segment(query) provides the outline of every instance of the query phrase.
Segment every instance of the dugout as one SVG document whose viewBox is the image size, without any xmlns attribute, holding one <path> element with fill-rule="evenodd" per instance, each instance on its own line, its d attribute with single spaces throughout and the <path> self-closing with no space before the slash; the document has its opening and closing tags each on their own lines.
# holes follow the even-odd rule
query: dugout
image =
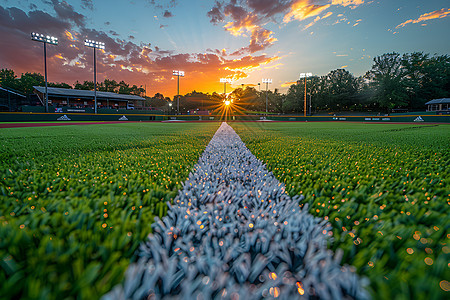
<svg viewBox="0 0 450 300">
<path fill-rule="evenodd" d="M 48 87 L 48 93 L 49 107 L 53 106 L 54 111 L 75 112 L 87 112 L 93 110 L 95 105 L 94 96 L 94 91 L 88 90 L 69 89 L 63 88 Z M 146 100 L 140 96 L 132 95 L 118 94 L 110 92 L 105 92 L 97 91 L 97 105 L 99 109 L 125 109 L 137 106 L 136 104 L 144 102 Z M 44 102 L 45 87 L 37 86 L 33 86 L 35 94 Z"/>
</svg>

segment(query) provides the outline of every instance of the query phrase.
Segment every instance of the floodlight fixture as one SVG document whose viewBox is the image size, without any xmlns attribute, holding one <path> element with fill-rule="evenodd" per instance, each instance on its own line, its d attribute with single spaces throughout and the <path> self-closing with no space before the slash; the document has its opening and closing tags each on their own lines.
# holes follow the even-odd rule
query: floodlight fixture
<svg viewBox="0 0 450 300">
<path fill-rule="evenodd" d="M 266 116 L 268 113 L 268 85 L 272 83 L 272 79 L 268 78 L 263 78 L 261 82 L 266 84 Z"/>
<path fill-rule="evenodd" d="M 36 41 L 50 44 L 54 45 L 58 45 L 58 38 L 57 38 L 53 36 L 46 35 L 33 32 L 32 34 L 31 32 L 31 39 L 34 41 Z"/>
<path fill-rule="evenodd" d="M 300 78 L 305 78 L 313 76 L 312 75 L 312 73 L 300 73 Z"/>
<path fill-rule="evenodd" d="M 94 56 L 94 107 L 95 105 L 94 110 L 95 114 L 97 114 L 97 89 L 96 66 L 96 49 L 105 50 L 105 43 L 88 39 L 85 39 L 85 43 L 84 45 L 88 47 L 93 48 Z"/>
<path fill-rule="evenodd" d="M 176 70 L 174 70 L 173 73 L 174 76 L 177 76 L 184 77 L 185 73 L 184 71 Z"/>
<path fill-rule="evenodd" d="M 58 45 L 58 38 L 55 37 L 34 32 L 32 32 L 31 35 L 31 39 L 34 41 L 42 42 L 44 45 L 44 62 L 45 92 L 45 111 L 48 112 L 48 88 L 47 73 L 46 52 L 46 45 L 49 44 L 54 45 Z"/>
<path fill-rule="evenodd" d="M 105 44 L 106 43 L 102 42 L 91 40 L 86 39 L 84 45 L 88 47 L 104 50 L 105 50 Z"/>
<path fill-rule="evenodd" d="M 308 77 L 312 77 L 312 73 L 300 73 L 300 79 L 303 78 L 304 78 L 305 85 L 304 102 L 304 115 L 306 118 L 307 102 L 307 92 L 306 88 L 307 88 L 306 84 L 306 80 Z"/>
<path fill-rule="evenodd" d="M 179 93 L 180 87 L 180 77 L 184 77 L 186 72 L 178 70 L 173 70 L 173 76 L 177 76 L 177 114 L 179 114 L 179 110 L 180 92 Z"/>
</svg>

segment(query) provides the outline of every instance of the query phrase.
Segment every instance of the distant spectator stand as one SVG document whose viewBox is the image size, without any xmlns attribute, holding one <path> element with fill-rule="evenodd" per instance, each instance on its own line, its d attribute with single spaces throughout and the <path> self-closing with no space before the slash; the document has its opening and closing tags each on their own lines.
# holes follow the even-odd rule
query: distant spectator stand
<svg viewBox="0 0 450 300">
<path fill-rule="evenodd" d="M 54 108 L 72 108 L 81 110 L 85 108 L 94 108 L 94 91 L 88 90 L 69 89 L 63 88 L 48 87 L 48 91 L 49 105 L 53 105 Z M 140 107 L 143 102 L 145 102 L 145 99 L 136 95 L 132 95 L 118 94 L 110 92 L 105 92 L 97 91 L 97 102 L 98 108 L 121 109 L 125 109 L 133 107 Z M 35 94 L 41 99 L 43 99 L 45 87 L 33 86 Z"/>
<path fill-rule="evenodd" d="M 450 98 L 443 98 L 439 99 L 435 99 L 430 101 L 426 103 L 427 107 L 427 111 L 434 111 L 438 114 L 450 114 Z"/>
</svg>

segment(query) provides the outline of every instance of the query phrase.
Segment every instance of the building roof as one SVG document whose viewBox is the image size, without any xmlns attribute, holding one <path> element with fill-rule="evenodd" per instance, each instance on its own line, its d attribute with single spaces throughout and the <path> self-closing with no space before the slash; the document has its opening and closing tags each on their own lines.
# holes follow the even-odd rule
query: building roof
<svg viewBox="0 0 450 300">
<path fill-rule="evenodd" d="M 94 91 L 89 90 L 69 89 L 64 88 L 48 87 L 48 93 L 50 96 L 73 97 L 88 98 L 94 98 Z M 97 91 L 97 99 L 121 100 L 123 101 L 134 100 L 146 100 L 140 96 L 132 95 L 118 94 L 110 92 L 105 92 Z M 45 93 L 45 87 L 35 86 L 32 87 L 41 93 Z"/>
<path fill-rule="evenodd" d="M 0 86 L 0 90 L 5 91 L 12 94 L 25 98 L 27 97 L 21 94 L 17 91 L 9 88 L 4 88 Z"/>
<path fill-rule="evenodd" d="M 450 98 L 442 98 L 440 99 L 435 99 L 430 101 L 424 104 L 427 104 L 425 105 L 441 104 L 450 104 Z"/>
</svg>

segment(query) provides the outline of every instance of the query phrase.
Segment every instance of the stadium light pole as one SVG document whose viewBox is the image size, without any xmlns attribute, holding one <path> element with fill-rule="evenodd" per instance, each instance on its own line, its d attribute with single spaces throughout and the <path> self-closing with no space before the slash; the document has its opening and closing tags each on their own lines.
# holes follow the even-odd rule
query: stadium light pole
<svg viewBox="0 0 450 300">
<path fill-rule="evenodd" d="M 97 114 L 97 95 L 96 90 L 97 92 L 96 73 L 96 49 L 106 50 L 105 49 L 105 43 L 91 40 L 86 39 L 85 42 L 85 46 L 92 48 L 93 48 L 94 56 L 94 96 L 95 114 Z"/>
<path fill-rule="evenodd" d="M 180 86 L 180 76 L 183 77 L 184 77 L 185 73 L 184 71 L 177 70 L 173 70 L 173 75 L 176 76 L 177 76 L 177 114 L 179 114 L 179 106 L 180 94 L 179 90 Z"/>
<path fill-rule="evenodd" d="M 268 86 L 271 82 L 272 84 L 272 79 L 266 78 L 264 79 L 263 77 L 262 82 L 262 83 L 266 83 L 266 117 L 268 114 Z"/>
<path fill-rule="evenodd" d="M 172 110 L 172 104 L 170 101 L 168 104 L 168 110 L 167 114 L 169 115 Z"/>
<path fill-rule="evenodd" d="M 46 47 L 47 43 L 53 45 L 58 45 L 58 39 L 55 37 L 37 33 L 33 32 L 31 34 L 31 39 L 34 41 L 42 42 L 44 45 L 44 61 L 45 91 L 45 112 L 49 113 L 48 112 L 48 90 L 47 73 L 46 52 Z"/>
<path fill-rule="evenodd" d="M 300 79 L 303 78 L 304 78 L 305 83 L 305 87 L 304 102 L 304 115 L 306 118 L 307 104 L 307 90 L 306 81 L 307 77 L 311 77 L 312 75 L 312 73 L 300 73 Z"/>
<path fill-rule="evenodd" d="M 223 83 L 224 83 L 224 95 L 226 95 L 226 84 L 229 83 L 231 84 L 232 80 L 231 82 L 231 79 L 227 78 L 220 78 L 220 82 Z"/>
</svg>

